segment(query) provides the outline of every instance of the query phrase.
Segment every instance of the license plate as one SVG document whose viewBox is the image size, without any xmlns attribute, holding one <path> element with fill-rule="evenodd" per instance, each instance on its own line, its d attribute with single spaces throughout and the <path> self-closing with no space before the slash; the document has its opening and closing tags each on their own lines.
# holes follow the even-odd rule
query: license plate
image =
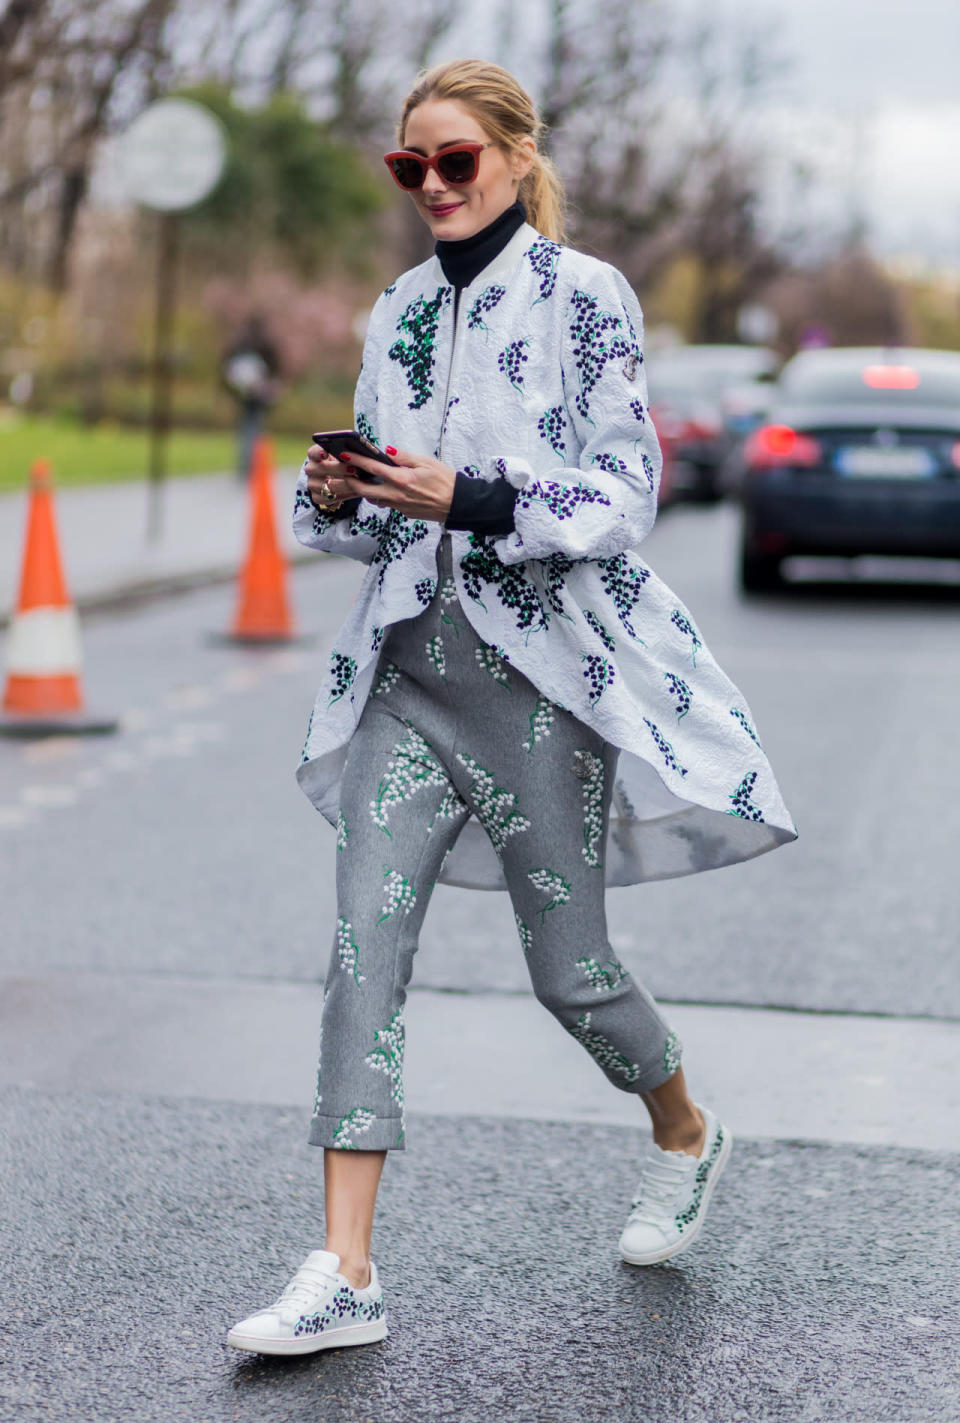
<svg viewBox="0 0 960 1423">
<path fill-rule="evenodd" d="M 926 478 L 934 473 L 935 463 L 929 451 L 919 447 L 876 448 L 872 447 L 839 449 L 836 456 L 836 465 L 841 474 L 853 477 L 908 478 Z"/>
</svg>

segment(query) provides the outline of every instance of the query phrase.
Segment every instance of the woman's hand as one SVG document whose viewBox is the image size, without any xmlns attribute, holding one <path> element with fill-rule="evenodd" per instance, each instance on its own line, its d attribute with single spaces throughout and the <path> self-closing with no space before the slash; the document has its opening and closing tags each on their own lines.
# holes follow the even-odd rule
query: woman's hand
<svg viewBox="0 0 960 1423">
<path fill-rule="evenodd" d="M 310 499 L 318 509 L 330 512 L 335 510 L 345 498 L 353 497 L 344 489 L 344 466 L 335 456 L 329 455 L 320 445 L 313 445 L 308 449 L 306 462 L 307 486 Z"/>
<path fill-rule="evenodd" d="M 437 460 L 388 447 L 388 451 L 397 468 L 372 458 L 351 453 L 341 457 L 339 476 L 330 472 L 339 462 L 331 457 L 316 459 L 321 447 L 313 446 L 308 453 L 308 486 L 311 481 L 313 467 L 318 473 L 316 488 L 325 480 L 337 498 L 362 497 L 375 506 L 393 508 L 412 519 L 443 522 L 449 513 L 457 475 L 453 469 Z M 371 484 L 350 476 L 350 469 L 361 469 L 383 479 L 383 484 Z"/>
</svg>

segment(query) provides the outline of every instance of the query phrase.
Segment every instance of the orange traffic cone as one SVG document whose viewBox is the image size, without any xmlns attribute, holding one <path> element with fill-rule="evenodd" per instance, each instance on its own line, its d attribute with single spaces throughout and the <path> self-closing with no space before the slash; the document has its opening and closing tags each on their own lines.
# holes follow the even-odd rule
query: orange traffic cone
<svg viewBox="0 0 960 1423">
<path fill-rule="evenodd" d="M 262 437 L 256 441 L 251 462 L 251 516 L 249 549 L 239 580 L 236 611 L 228 640 L 259 644 L 285 643 L 296 639 L 287 591 L 287 565 L 277 537 L 272 482 L 272 449 L 269 441 Z"/>
<path fill-rule="evenodd" d="M 19 735 L 46 735 L 65 732 L 103 732 L 115 730 L 118 722 L 85 715 L 80 679 L 81 651 L 77 613 L 68 596 L 59 550 L 49 463 L 41 460 L 34 463 L 30 473 L 30 497 L 25 550 L 17 610 L 12 620 L 7 653 L 8 675 L 0 719 L 0 733 Z"/>
</svg>

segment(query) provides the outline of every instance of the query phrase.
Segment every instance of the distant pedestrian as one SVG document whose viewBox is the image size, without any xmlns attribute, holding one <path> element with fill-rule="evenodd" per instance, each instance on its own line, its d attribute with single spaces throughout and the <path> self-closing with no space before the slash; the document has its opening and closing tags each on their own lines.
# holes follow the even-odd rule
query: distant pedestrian
<svg viewBox="0 0 960 1423">
<path fill-rule="evenodd" d="M 436 238 L 435 256 L 390 284 L 372 311 L 356 398 L 356 428 L 399 466 L 353 455 L 345 466 L 312 445 L 298 484 L 293 522 L 302 543 L 371 565 L 331 655 L 304 746 L 299 783 L 336 830 L 338 916 L 324 999 L 322 1045 L 310 1142 L 325 1149 L 326 1236 L 274 1303 L 231 1329 L 228 1343 L 265 1354 L 294 1354 L 384 1338 L 385 1312 L 369 1241 L 385 1152 L 404 1148 L 404 1003 L 421 925 L 435 883 L 508 890 L 536 996 L 595 1059 L 613 1085 L 643 1099 L 653 1132 L 618 1250 L 636 1266 L 670 1259 L 695 1239 L 731 1147 L 730 1130 L 686 1093 L 679 1040 L 644 987 L 617 961 L 605 934 L 604 887 L 693 874 L 758 856 L 797 836 L 743 697 L 710 655 L 689 612 L 636 551 L 655 519 L 661 451 L 648 413 L 640 309 L 628 282 L 615 268 L 562 244 L 562 188 L 537 145 L 542 126 L 527 95 L 504 69 L 461 60 L 429 70 L 406 100 L 389 166 Z M 300 893 L 309 898 L 309 855 L 298 870 Z"/>
<path fill-rule="evenodd" d="M 236 475 L 244 480 L 249 474 L 254 444 L 262 432 L 265 414 L 276 400 L 280 389 L 281 365 L 278 350 L 268 334 L 264 320 L 259 314 L 254 313 L 247 318 L 236 338 L 225 352 L 221 364 L 221 378 L 238 406 Z"/>
</svg>

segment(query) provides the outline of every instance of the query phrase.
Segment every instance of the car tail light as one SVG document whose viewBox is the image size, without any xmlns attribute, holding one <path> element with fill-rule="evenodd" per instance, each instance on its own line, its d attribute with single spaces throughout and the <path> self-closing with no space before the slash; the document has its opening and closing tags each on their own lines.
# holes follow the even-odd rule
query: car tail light
<svg viewBox="0 0 960 1423">
<path fill-rule="evenodd" d="M 772 424 L 763 426 L 753 432 L 746 442 L 744 453 L 746 463 L 755 468 L 766 468 L 784 465 L 815 466 L 821 462 L 822 454 L 821 447 L 817 441 L 796 431 L 789 426 Z"/>
<path fill-rule="evenodd" d="M 877 389 L 916 389 L 920 383 L 920 375 L 915 369 L 908 366 L 892 365 L 872 365 L 863 369 L 862 378 L 867 386 Z"/>
</svg>

